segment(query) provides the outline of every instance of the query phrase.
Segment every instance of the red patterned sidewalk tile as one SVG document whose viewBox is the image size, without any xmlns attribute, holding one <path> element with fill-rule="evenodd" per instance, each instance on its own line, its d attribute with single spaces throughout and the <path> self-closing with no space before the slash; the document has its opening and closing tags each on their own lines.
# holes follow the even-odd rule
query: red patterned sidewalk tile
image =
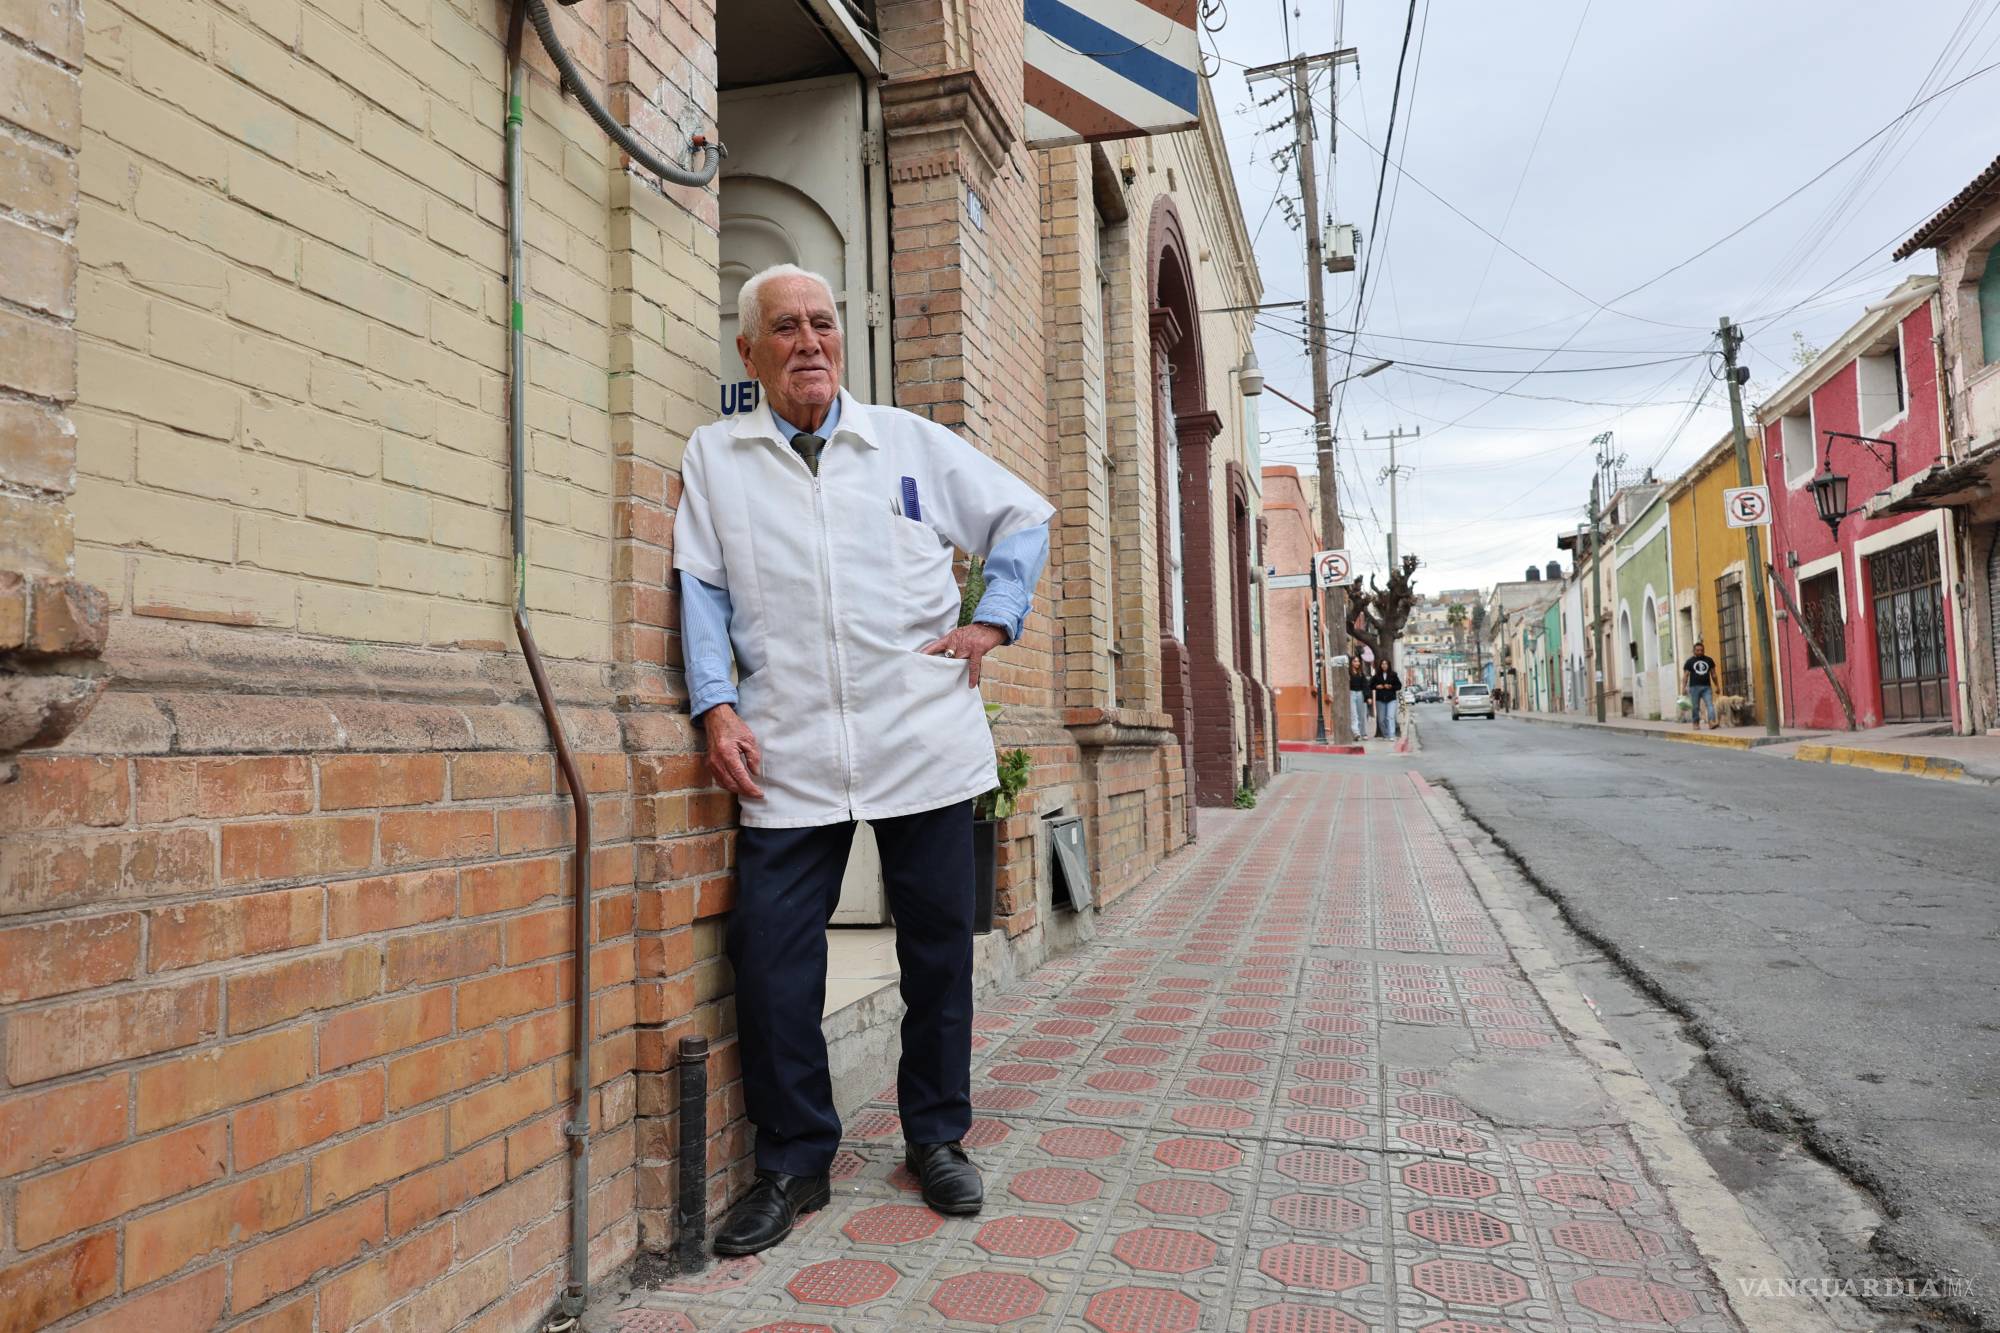
<svg viewBox="0 0 2000 1333">
<path fill-rule="evenodd" d="M 931 1295 L 930 1304 L 948 1319 L 959 1322 L 996 1326 L 1024 1319 L 1040 1311 L 1047 1297 L 1046 1289 L 1026 1274 L 1000 1272 L 961 1274 L 946 1278 Z"/>
</svg>

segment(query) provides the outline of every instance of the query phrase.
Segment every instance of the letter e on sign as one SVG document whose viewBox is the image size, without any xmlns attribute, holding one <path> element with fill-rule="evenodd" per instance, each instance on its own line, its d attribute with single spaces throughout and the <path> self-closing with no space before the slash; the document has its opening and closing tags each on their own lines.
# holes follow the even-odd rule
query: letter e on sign
<svg viewBox="0 0 2000 1333">
<path fill-rule="evenodd" d="M 1349 582 L 1351 577 L 1351 563 L 1346 549 L 1334 549 L 1316 552 L 1313 558 L 1313 569 L 1316 587 L 1323 590 L 1343 585 Z"/>
<path fill-rule="evenodd" d="M 1768 526 L 1772 520 L 1769 491 L 1765 485 L 1725 489 L 1723 494 L 1727 526 L 1734 528 Z"/>
</svg>

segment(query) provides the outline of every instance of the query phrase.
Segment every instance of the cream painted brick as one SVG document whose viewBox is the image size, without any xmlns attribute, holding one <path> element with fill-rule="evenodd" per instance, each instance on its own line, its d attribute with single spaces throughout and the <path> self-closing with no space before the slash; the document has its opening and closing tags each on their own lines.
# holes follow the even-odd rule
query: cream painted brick
<svg viewBox="0 0 2000 1333">
<path fill-rule="evenodd" d="M 335 246 L 359 256 L 368 254 L 369 216 L 364 209 L 335 191 L 321 186 L 307 176 L 240 147 L 232 150 L 229 169 L 229 192 L 233 198 Z M 290 278 L 295 269 L 282 275 Z"/>
<path fill-rule="evenodd" d="M 50 60 L 0 42 L 0 118 L 71 149 L 80 145 L 80 91 L 77 78 Z"/>
<path fill-rule="evenodd" d="M 81 407 L 73 407 L 69 415 L 75 431 L 78 469 L 80 473 L 121 481 L 134 480 L 138 428 L 135 423 L 117 416 Z"/>
<path fill-rule="evenodd" d="M 332 20 L 312 10 L 306 10 L 302 22 L 302 50 L 305 57 L 372 102 L 412 125 L 422 124 L 425 97 L 421 87 Z"/>
<path fill-rule="evenodd" d="M 372 109 L 364 113 L 361 142 L 363 151 L 395 168 L 411 178 L 453 199 L 472 198 L 473 172 L 467 165 L 395 118 Z M 411 122 L 419 125 L 425 108 L 419 90 L 417 118 Z"/>
<path fill-rule="evenodd" d="M 150 305 L 151 351 L 162 360 L 202 370 L 245 386 L 299 401 L 306 396 L 309 356 L 292 345 L 257 334 L 244 332 L 221 320 L 162 300 Z"/>
<path fill-rule="evenodd" d="M 428 302 L 423 290 L 320 242 L 306 243 L 301 270 L 301 285 L 306 289 L 373 318 L 377 318 L 413 333 L 424 332 Z"/>
<path fill-rule="evenodd" d="M 371 401 L 373 419 L 386 428 L 406 435 L 429 438 L 434 434 L 438 400 L 435 394 L 427 389 L 391 383 L 382 383 L 374 386 Z"/>
<path fill-rule="evenodd" d="M 350 33 L 359 33 L 362 21 L 361 0 L 309 0 L 310 8 L 330 18 Z"/>
<path fill-rule="evenodd" d="M 143 7 L 142 20 L 151 28 L 163 34 L 195 55 L 207 57 L 212 49 L 211 16 L 208 6 L 195 0 L 147 0 Z"/>
<path fill-rule="evenodd" d="M 78 540 L 113 546 L 145 548 L 226 563 L 233 557 L 234 535 L 230 511 L 225 505 L 161 494 L 156 491 L 86 476 L 80 477 L 71 504 Z"/>
<path fill-rule="evenodd" d="M 263 91 L 309 119 L 350 140 L 359 133 L 360 100 L 332 78 L 293 55 L 290 48 L 227 18 L 218 18 L 215 28 L 215 64 L 249 85 Z"/>
<path fill-rule="evenodd" d="M 496 372 L 504 372 L 508 365 L 508 331 L 504 324 L 486 319 L 449 302 L 433 301 L 431 309 L 430 329 L 433 339 L 456 354 Z"/>
<path fill-rule="evenodd" d="M 611 637 L 606 614 L 599 618 L 588 619 L 566 614 L 541 614 L 534 619 L 534 630 L 538 646 L 547 655 L 564 659 L 592 662 L 609 660 L 611 648 Z"/>
<path fill-rule="evenodd" d="M 426 233 L 433 242 L 447 250 L 468 258 L 490 271 L 499 272 L 505 265 L 505 232 L 439 196 L 431 196 L 424 203 Z"/>
<path fill-rule="evenodd" d="M 409 592 L 455 598 L 460 600 L 494 603 L 506 602 L 511 596 L 509 567 L 506 559 L 391 541 L 382 544 L 380 581 L 383 586 Z"/>
<path fill-rule="evenodd" d="M 434 97 L 430 107 L 430 127 L 432 138 L 476 170 L 489 177 L 500 177 L 504 171 L 504 123 L 498 115 L 489 123 L 474 117 L 472 106 L 459 106 Z M 493 109 L 505 113 L 497 102 Z"/>
<path fill-rule="evenodd" d="M 296 0 L 220 0 L 224 6 L 240 15 L 251 24 L 279 41 L 281 45 L 290 48 L 297 44 L 300 28 L 300 7 Z"/>
<path fill-rule="evenodd" d="M 498 415 L 463 408 L 447 403 L 439 405 L 434 439 L 437 443 L 450 449 L 488 459 L 499 459 L 507 450 L 505 421 Z"/>
<path fill-rule="evenodd" d="M 377 475 L 382 454 L 381 430 L 307 408 L 251 398 L 243 407 L 243 439 L 246 447 L 259 452 L 361 476 Z"/>
<path fill-rule="evenodd" d="M 426 193 L 422 187 L 341 139 L 316 127 L 307 125 L 301 132 L 300 169 L 307 176 L 383 215 L 413 223 L 423 210 Z"/>
<path fill-rule="evenodd" d="M 229 385 L 101 344 L 86 341 L 78 350 L 78 376 L 82 399 L 91 405 L 123 412 L 135 417 L 217 439 L 232 439 L 237 428 L 239 392 Z"/>
<path fill-rule="evenodd" d="M 90 199 L 81 205 L 77 236 L 77 250 L 89 267 L 122 275 L 130 283 L 210 310 L 222 308 L 228 288 L 225 263 L 169 234 L 136 222 Z"/>
<path fill-rule="evenodd" d="M 0 31 L 11 33 L 25 44 L 36 48 L 74 67 L 82 63 L 80 44 L 81 35 L 74 20 L 74 11 L 66 5 L 29 0 L 0 0 Z"/>
<path fill-rule="evenodd" d="M 498 34 L 487 31 L 449 6 L 433 5 L 430 15 L 432 41 L 443 50 L 476 72 L 484 82 L 497 89 L 505 80 L 505 53 Z"/>
<path fill-rule="evenodd" d="M 370 586 L 377 581 L 379 538 L 364 532 L 258 514 L 238 515 L 237 543 L 239 563 L 273 571 Z"/>
<path fill-rule="evenodd" d="M 84 337 L 105 339 L 136 350 L 145 351 L 150 339 L 148 308 L 151 300 L 143 293 L 114 280 L 109 274 L 85 270 L 78 277 L 78 313 L 76 328 Z"/>
<path fill-rule="evenodd" d="M 296 589 L 293 579 L 234 566 L 214 565 L 140 554 L 132 559 L 132 609 L 135 614 L 200 619 L 232 624 L 289 627 L 296 623 Z"/>
<path fill-rule="evenodd" d="M 536 349 L 537 354 L 530 359 L 529 381 L 581 407 L 603 411 L 609 407 L 609 390 L 606 371 L 602 367 L 590 364 L 560 349 L 544 346 Z"/>
<path fill-rule="evenodd" d="M 301 469 L 227 444 L 186 436 L 148 425 L 138 430 L 137 477 L 145 485 L 242 506 L 290 514 L 300 512 Z"/>
<path fill-rule="evenodd" d="M 425 639 L 427 601 L 421 598 L 400 594 L 321 584 L 307 584 L 299 590 L 301 631 L 360 641 L 408 643 L 422 643 Z"/>
<path fill-rule="evenodd" d="M 422 495 L 336 474 L 314 473 L 306 479 L 306 512 L 309 517 L 346 526 L 387 534 L 423 539 L 429 531 L 429 506 Z"/>
<path fill-rule="evenodd" d="M 508 514 L 497 510 L 483 509 L 441 499 L 433 499 L 431 506 L 432 519 L 431 538 L 441 546 L 503 556 L 512 550 Z"/>
<path fill-rule="evenodd" d="M 512 648 L 514 641 L 510 612 L 511 604 L 511 585 L 502 605 L 488 605 L 442 599 L 432 603 L 429 609 L 429 642 L 437 647 L 459 644 L 499 644 Z"/>
<path fill-rule="evenodd" d="M 506 470 L 497 464 L 427 442 L 393 434 L 384 441 L 383 476 L 385 480 L 437 495 L 498 509 L 507 505 L 508 479 Z M 496 431 L 495 444 L 501 442 Z"/>
<path fill-rule="evenodd" d="M 83 80 L 83 122 L 86 132 L 82 160 L 86 179 L 96 170 L 91 161 L 92 156 L 105 156 L 103 146 L 92 141 L 89 132 L 95 132 L 151 161 L 161 163 L 202 184 L 219 185 L 226 179 L 228 138 L 165 102 L 151 97 L 116 78 L 90 77 Z M 129 196 L 134 182 L 128 182 L 122 191 L 98 196 L 115 201 Z"/>
<path fill-rule="evenodd" d="M 529 559 L 534 565 L 594 579 L 606 579 L 610 574 L 611 544 L 580 533 L 556 528 L 538 526 L 530 529 Z"/>
<path fill-rule="evenodd" d="M 468 69 L 432 44 L 421 24 L 428 5 L 411 6 L 418 11 L 415 15 L 402 14 L 379 0 L 366 0 L 361 31 L 366 42 L 374 51 L 407 73 L 413 85 L 462 106 L 470 106 L 473 77 Z"/>
<path fill-rule="evenodd" d="M 228 272 L 225 308 L 233 319 L 335 357 L 357 362 L 365 358 L 367 322 L 344 308 L 251 273 L 235 270 Z"/>
<path fill-rule="evenodd" d="M 8 206 L 26 218 L 55 227 L 69 227 L 75 220 L 78 171 L 76 160 L 47 147 L 13 135 L 0 135 L 0 197 L 8 201 Z"/>
<path fill-rule="evenodd" d="M 292 232 L 251 210 L 229 202 L 198 187 L 189 186 L 155 167 L 143 170 L 135 200 L 137 217 L 227 257 L 232 264 L 258 269 L 282 279 L 292 279 L 297 273 L 299 242 Z"/>
<path fill-rule="evenodd" d="M 108 547 L 86 545 L 76 549 L 73 554 L 74 577 L 103 591 L 109 600 L 109 609 L 117 613 L 128 609 L 127 589 L 130 559 L 123 551 Z"/>
<path fill-rule="evenodd" d="M 296 161 L 297 129 L 293 113 L 141 28 L 133 27 L 128 34 L 131 57 L 130 80 L 138 87 L 177 107 L 231 138 L 285 161 Z"/>
<path fill-rule="evenodd" d="M 371 256 L 379 267 L 470 309 L 479 309 L 482 293 L 480 274 L 472 265 L 400 225 L 376 218 L 371 228 Z"/>
<path fill-rule="evenodd" d="M 368 351 L 365 364 L 369 371 L 388 380 L 427 384 L 431 378 L 430 363 L 442 354 L 430 342 L 380 325 L 372 325 L 368 331 Z"/>
</svg>

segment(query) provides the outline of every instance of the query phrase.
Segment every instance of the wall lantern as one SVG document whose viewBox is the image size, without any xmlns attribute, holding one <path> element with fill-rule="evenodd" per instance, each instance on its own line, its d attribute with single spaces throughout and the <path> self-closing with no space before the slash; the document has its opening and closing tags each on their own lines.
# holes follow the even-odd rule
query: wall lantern
<svg viewBox="0 0 2000 1333">
<path fill-rule="evenodd" d="M 1822 469 L 1809 483 L 1817 512 L 1837 541 L 1840 524 L 1849 513 L 1849 478 L 1834 472 L 1832 466 L 1832 447 L 1837 440 L 1860 444 L 1879 463 L 1886 463 L 1892 483 L 1898 479 L 1898 445 L 1894 440 L 1828 430 L 1824 432 L 1826 443 Z M 1886 460 L 1881 451 L 1888 450 Z"/>
</svg>

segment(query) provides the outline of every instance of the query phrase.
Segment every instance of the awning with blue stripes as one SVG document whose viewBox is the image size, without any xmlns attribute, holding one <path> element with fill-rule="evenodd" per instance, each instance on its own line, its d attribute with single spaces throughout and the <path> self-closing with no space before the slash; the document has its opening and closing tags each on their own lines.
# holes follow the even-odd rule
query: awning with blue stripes
<svg viewBox="0 0 2000 1333">
<path fill-rule="evenodd" d="M 1200 0 L 1023 0 L 1026 20 L 1024 82 L 1027 141 L 1037 147 L 1132 137 L 1185 129 L 1197 123 L 1200 64 L 1196 27 Z"/>
</svg>

